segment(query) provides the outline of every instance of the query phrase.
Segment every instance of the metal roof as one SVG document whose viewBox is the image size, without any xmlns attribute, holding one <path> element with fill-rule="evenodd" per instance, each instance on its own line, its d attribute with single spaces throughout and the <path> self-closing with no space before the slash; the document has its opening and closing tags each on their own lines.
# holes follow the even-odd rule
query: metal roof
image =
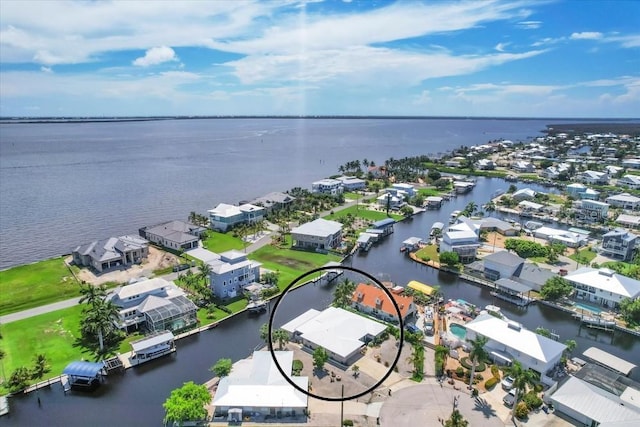
<svg viewBox="0 0 640 427">
<path fill-rule="evenodd" d="M 435 290 L 434 288 L 430 286 L 414 280 L 413 280 L 408 283 L 407 287 L 423 293 L 427 295 L 431 295 Z"/>
<path fill-rule="evenodd" d="M 524 293 L 528 292 L 532 290 L 532 288 L 528 286 L 507 278 L 502 278 L 494 282 L 499 288 L 504 288 L 520 293 Z"/>
<path fill-rule="evenodd" d="M 75 361 L 67 365 L 62 373 L 73 377 L 95 378 L 100 371 L 104 368 L 104 362 L 98 362 Z"/>
<path fill-rule="evenodd" d="M 136 352 L 167 342 L 174 341 L 174 336 L 170 331 L 166 331 L 161 333 L 157 334 L 132 342 L 131 343 L 132 351 Z"/>
<path fill-rule="evenodd" d="M 392 218 L 388 218 L 381 220 L 377 221 L 372 224 L 372 227 L 377 228 L 384 227 L 394 224 L 396 221 Z"/>
<path fill-rule="evenodd" d="M 624 375 L 628 375 L 637 365 L 620 358 L 595 347 L 591 347 L 583 352 L 584 356 L 613 370 L 621 373 Z"/>
</svg>

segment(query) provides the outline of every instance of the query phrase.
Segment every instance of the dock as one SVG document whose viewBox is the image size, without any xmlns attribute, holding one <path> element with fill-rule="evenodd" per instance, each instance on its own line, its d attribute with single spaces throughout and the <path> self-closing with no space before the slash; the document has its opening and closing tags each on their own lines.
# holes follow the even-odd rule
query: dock
<svg viewBox="0 0 640 427">
<path fill-rule="evenodd" d="M 8 400 L 6 396 L 0 396 L 0 417 L 9 413 L 9 405 Z"/>
</svg>

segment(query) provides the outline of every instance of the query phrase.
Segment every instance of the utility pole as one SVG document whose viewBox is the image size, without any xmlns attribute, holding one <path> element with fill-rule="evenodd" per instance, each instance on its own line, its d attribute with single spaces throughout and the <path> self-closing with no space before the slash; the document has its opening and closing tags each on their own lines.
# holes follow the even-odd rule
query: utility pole
<svg viewBox="0 0 640 427">
<path fill-rule="evenodd" d="M 340 422 L 340 426 L 342 426 L 344 422 L 344 384 L 342 384 L 341 387 L 341 407 Z"/>
</svg>

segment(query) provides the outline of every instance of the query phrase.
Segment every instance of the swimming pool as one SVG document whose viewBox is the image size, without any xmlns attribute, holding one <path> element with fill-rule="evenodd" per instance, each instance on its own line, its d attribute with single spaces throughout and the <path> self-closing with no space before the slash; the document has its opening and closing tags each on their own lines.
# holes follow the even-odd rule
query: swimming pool
<svg viewBox="0 0 640 427">
<path fill-rule="evenodd" d="M 579 308 L 588 311 L 590 311 L 596 314 L 600 314 L 603 310 L 599 308 L 598 307 L 583 303 L 577 302 L 576 302 L 574 307 Z"/>
<path fill-rule="evenodd" d="M 466 327 L 463 326 L 459 324 L 453 323 L 452 322 L 449 326 L 449 331 L 457 337 L 461 339 L 462 340 L 464 340 L 466 336 Z"/>
</svg>

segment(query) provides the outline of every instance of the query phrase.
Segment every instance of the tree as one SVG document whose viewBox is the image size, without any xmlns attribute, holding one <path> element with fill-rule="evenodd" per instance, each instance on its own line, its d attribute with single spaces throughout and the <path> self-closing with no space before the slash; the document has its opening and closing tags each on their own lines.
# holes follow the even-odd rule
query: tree
<svg viewBox="0 0 640 427">
<path fill-rule="evenodd" d="M 513 184 L 511 184 L 508 188 L 507 193 L 510 194 L 515 193 L 517 190 L 517 186 Z"/>
<path fill-rule="evenodd" d="M 444 178 L 439 178 L 441 179 L 437 179 L 434 183 L 434 185 L 437 189 L 442 190 L 449 188 L 450 184 L 450 182 L 448 179 Z"/>
<path fill-rule="evenodd" d="M 315 369 L 319 371 L 323 371 L 324 365 L 328 360 L 329 358 L 327 354 L 325 349 L 321 347 L 317 347 L 313 352 L 313 361 Z"/>
<path fill-rule="evenodd" d="M 28 387 L 31 379 L 31 374 L 28 368 L 24 367 L 18 367 L 10 376 L 7 382 L 7 386 L 10 392 L 17 392 L 23 390 Z"/>
<path fill-rule="evenodd" d="M 495 203 L 492 201 L 490 201 L 484 205 L 484 210 L 489 213 L 489 216 L 491 216 L 492 212 L 494 212 L 496 209 Z"/>
<path fill-rule="evenodd" d="M 269 344 L 270 339 L 269 332 L 268 324 L 266 323 L 264 324 L 262 324 L 260 328 L 260 338 L 267 344 Z"/>
<path fill-rule="evenodd" d="M 461 213 L 461 215 L 467 216 L 468 217 L 473 216 L 473 215 L 477 210 L 477 205 L 476 203 L 472 201 L 473 202 L 469 202 Z"/>
<path fill-rule="evenodd" d="M 280 350 L 284 349 L 285 346 L 289 340 L 289 333 L 286 331 L 282 329 L 277 329 L 272 334 L 274 343 L 275 342 L 277 342 Z"/>
<path fill-rule="evenodd" d="M 456 266 L 460 261 L 458 253 L 454 252 L 442 252 L 439 256 L 439 258 L 441 263 L 451 267 Z"/>
<path fill-rule="evenodd" d="M 356 287 L 355 283 L 349 279 L 345 279 L 340 283 L 336 287 L 334 294 L 334 306 L 341 308 L 347 307 L 351 304 L 351 300 Z"/>
<path fill-rule="evenodd" d="M 173 390 L 170 396 L 163 404 L 165 411 L 164 423 L 173 422 L 180 426 L 187 421 L 201 421 L 205 419 L 207 415 L 207 411 L 204 406 L 211 402 L 211 395 L 205 385 L 198 385 L 192 382 L 187 382 L 180 388 Z"/>
<path fill-rule="evenodd" d="M 98 342 L 98 348 L 96 352 L 97 357 L 103 356 L 117 348 L 120 341 L 124 338 L 124 334 L 116 328 L 114 322 L 119 319 L 119 308 L 111 301 L 101 300 L 103 301 L 97 301 L 92 305 L 83 309 L 81 321 L 81 332 L 84 340 L 90 347 L 94 345 L 97 338 Z"/>
<path fill-rule="evenodd" d="M 488 354 L 484 347 L 488 343 L 488 338 L 480 335 L 479 334 L 475 340 L 469 340 L 471 345 L 471 349 L 469 353 L 469 357 L 472 362 L 471 372 L 469 385 L 469 389 L 473 390 L 473 381 L 474 379 L 476 366 L 481 362 L 488 360 Z"/>
<path fill-rule="evenodd" d="M 534 372 L 528 369 L 524 369 L 519 361 L 515 360 L 510 367 L 506 368 L 506 374 L 514 379 L 513 388 L 516 390 L 515 397 L 511 412 L 512 420 L 515 414 L 515 410 L 522 395 L 526 390 L 527 386 L 533 387 L 535 383 L 535 376 Z"/>
<path fill-rule="evenodd" d="M 357 378 L 359 375 L 360 368 L 359 367 L 357 364 L 354 364 L 351 369 L 352 369 L 353 373 L 353 376 Z"/>
<path fill-rule="evenodd" d="M 626 322 L 631 324 L 635 324 L 640 323 L 640 299 L 623 298 L 620 304 L 620 308 L 622 315 Z"/>
<path fill-rule="evenodd" d="M 277 286 L 278 285 L 279 277 L 279 272 L 270 271 L 263 274 L 261 274 L 261 279 L 262 283 L 268 284 L 270 285 Z"/>
<path fill-rule="evenodd" d="M 202 281 L 203 279 L 205 286 L 208 282 L 211 271 L 211 267 L 210 264 L 201 261 L 198 265 L 199 271 L 199 276 Z"/>
<path fill-rule="evenodd" d="M 427 175 L 429 179 L 433 182 L 434 182 L 440 179 L 441 178 L 441 174 L 438 170 L 434 169 L 430 169 Z"/>
<path fill-rule="evenodd" d="M 103 285 L 96 286 L 92 285 L 88 285 L 84 286 L 81 285 L 80 290 L 81 297 L 78 302 L 81 304 L 86 303 L 91 306 L 95 306 L 103 301 L 107 295 L 107 291 L 105 286 Z"/>
<path fill-rule="evenodd" d="M 46 373 L 50 372 L 51 368 L 45 355 L 43 354 L 37 354 L 34 358 L 34 365 L 31 371 L 31 379 L 35 380 L 36 382 L 40 380 Z"/>
<path fill-rule="evenodd" d="M 449 419 L 448 419 L 444 422 L 445 427 L 466 427 L 470 424 L 469 423 L 462 415 L 458 410 L 459 409 L 454 409 Z"/>
<path fill-rule="evenodd" d="M 418 342 L 412 346 L 412 352 L 410 356 L 406 359 L 409 364 L 413 365 L 413 374 L 412 379 L 417 381 L 421 381 L 423 377 L 424 365 L 424 347 Z"/>
<path fill-rule="evenodd" d="M 562 277 L 558 276 L 554 276 L 546 281 L 544 285 L 541 288 L 540 294 L 544 299 L 554 301 L 560 298 L 570 295 L 573 290 L 572 284 Z"/>
<path fill-rule="evenodd" d="M 411 217 L 413 214 L 413 210 L 410 206 L 406 205 L 405 205 L 400 208 L 400 213 L 405 217 Z"/>
<path fill-rule="evenodd" d="M 231 359 L 227 358 L 222 358 L 217 361 L 209 370 L 213 372 L 219 377 L 223 377 L 228 376 L 232 369 L 232 363 Z"/>
</svg>

